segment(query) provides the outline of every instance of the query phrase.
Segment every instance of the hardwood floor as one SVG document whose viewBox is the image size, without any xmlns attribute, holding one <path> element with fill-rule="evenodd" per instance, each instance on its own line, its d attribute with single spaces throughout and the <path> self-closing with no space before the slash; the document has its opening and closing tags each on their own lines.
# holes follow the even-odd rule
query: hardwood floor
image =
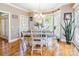
<svg viewBox="0 0 79 59">
<path fill-rule="evenodd" d="M 59 43 L 55 45 L 56 47 L 52 47 L 51 51 L 50 49 L 49 51 L 47 47 L 43 47 L 42 50 L 43 48 L 42 52 L 43 51 L 42 55 L 37 54 L 33 54 L 31 55 L 31 47 L 28 49 L 27 50 L 25 53 L 25 55 L 31 56 L 39 56 L 37 55 L 42 56 L 79 56 L 79 51 L 73 44 L 69 45 L 63 42 L 59 42 Z M 56 45 L 57 45 L 58 46 L 56 46 Z"/>
<path fill-rule="evenodd" d="M 8 54 L 8 42 L 1 38 L 0 39 L 0 55 L 5 56 L 9 55 Z"/>
<path fill-rule="evenodd" d="M 21 40 L 19 38 L 18 40 L 10 43 L 9 43 L 8 47 L 9 45 L 8 49 L 9 47 L 8 52 L 11 57 L 12 56 L 19 56 L 20 54 L 20 46 Z"/>
<path fill-rule="evenodd" d="M 47 47 L 44 47 L 42 48 L 42 55 L 39 54 L 31 54 L 31 47 L 28 48 L 24 54 L 25 56 L 79 56 L 79 50 L 73 44 L 69 45 L 63 42 L 59 42 L 59 43 L 55 40 L 55 42 L 53 43 L 52 49 L 48 49 Z M 8 44 L 8 42 L 5 42 L 4 40 L 0 39 L 0 54 L 1 56 L 20 56 L 20 50 L 19 50 L 19 45 L 18 45 L 19 43 L 17 43 L 15 42 L 15 43 L 12 43 L 12 46 L 13 46 L 12 48 L 9 48 L 9 47 L 11 44 Z M 8 54 L 12 52 L 12 50 L 15 50 L 13 51 L 14 52 L 12 55 Z M 11 50 L 10 52 L 9 50 Z M 16 46 L 17 45 L 17 47 Z M 13 48 L 14 47 L 14 48 Z"/>
<path fill-rule="evenodd" d="M 79 56 L 79 51 L 73 44 L 69 45 L 63 42 L 58 43 L 60 44 L 60 55 L 65 56 Z"/>
<path fill-rule="evenodd" d="M 0 38 L 0 56 L 19 56 L 20 54 L 20 40 L 15 41 L 17 42 L 8 43 L 8 41 L 3 40 L 5 39 Z"/>
</svg>

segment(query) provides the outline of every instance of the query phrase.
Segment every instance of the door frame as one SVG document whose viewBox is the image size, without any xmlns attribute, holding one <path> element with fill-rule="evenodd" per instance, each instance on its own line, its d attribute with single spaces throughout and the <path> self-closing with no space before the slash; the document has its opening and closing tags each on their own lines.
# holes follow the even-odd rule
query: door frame
<svg viewBox="0 0 79 59">
<path fill-rule="evenodd" d="M 8 37 L 9 35 L 8 39 L 8 43 L 11 38 L 11 24 L 10 26 L 11 22 L 11 16 L 10 18 L 11 14 L 10 16 L 11 13 L 7 11 L 1 10 L 0 11 L 1 12 L 9 14 L 8 15 L 8 19 L 9 27 L 8 31 L 9 31 Z"/>
</svg>

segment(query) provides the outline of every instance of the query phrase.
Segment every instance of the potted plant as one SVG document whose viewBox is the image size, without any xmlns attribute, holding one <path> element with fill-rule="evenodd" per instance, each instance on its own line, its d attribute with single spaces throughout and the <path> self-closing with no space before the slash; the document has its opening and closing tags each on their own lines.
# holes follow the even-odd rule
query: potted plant
<svg viewBox="0 0 79 59">
<path fill-rule="evenodd" d="M 69 44 L 71 44 L 71 42 L 73 38 L 75 29 L 74 22 L 76 20 L 71 20 L 73 19 L 69 20 L 64 20 L 64 22 L 65 26 L 61 25 L 64 31 L 64 35 L 66 39 L 66 43 Z"/>
<path fill-rule="evenodd" d="M 56 38 L 58 43 L 59 41 L 60 43 L 60 38 Z"/>
</svg>

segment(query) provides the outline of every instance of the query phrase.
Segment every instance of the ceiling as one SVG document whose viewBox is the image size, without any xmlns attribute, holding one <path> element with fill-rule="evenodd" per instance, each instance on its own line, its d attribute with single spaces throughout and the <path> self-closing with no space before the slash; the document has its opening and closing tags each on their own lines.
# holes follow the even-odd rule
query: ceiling
<svg viewBox="0 0 79 59">
<path fill-rule="evenodd" d="M 39 12 L 43 12 L 55 9 L 56 8 L 58 8 L 62 6 L 68 4 L 66 3 L 10 3 L 13 5 L 20 8 L 28 11 Z"/>
</svg>

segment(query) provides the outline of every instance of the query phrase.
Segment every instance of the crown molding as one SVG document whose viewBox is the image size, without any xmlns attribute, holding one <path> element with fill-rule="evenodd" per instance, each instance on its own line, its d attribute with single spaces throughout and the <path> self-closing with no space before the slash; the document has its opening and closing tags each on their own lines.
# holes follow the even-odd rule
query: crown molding
<svg viewBox="0 0 79 59">
<path fill-rule="evenodd" d="M 22 8 L 10 3 L 5 3 L 5 4 L 18 9 L 26 12 L 30 12 L 29 11 L 23 8 Z"/>
<path fill-rule="evenodd" d="M 75 9 L 78 5 L 79 7 L 79 3 L 78 3 L 74 4 L 75 5 L 71 8 Z"/>
</svg>

